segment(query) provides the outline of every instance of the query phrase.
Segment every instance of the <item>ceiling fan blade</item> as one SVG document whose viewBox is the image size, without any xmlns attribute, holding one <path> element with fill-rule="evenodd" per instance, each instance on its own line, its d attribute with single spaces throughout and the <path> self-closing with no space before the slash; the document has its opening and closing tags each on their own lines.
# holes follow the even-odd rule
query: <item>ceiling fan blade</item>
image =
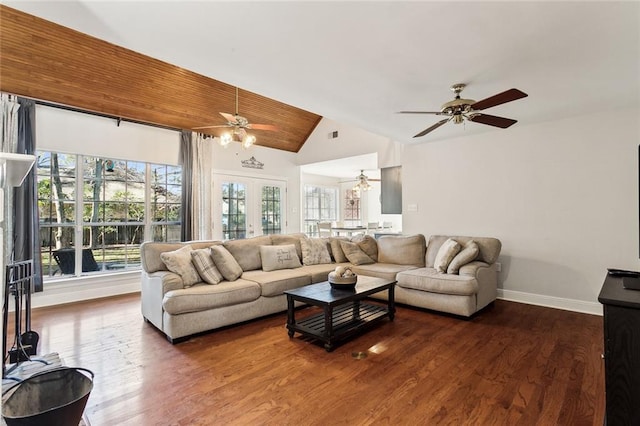
<svg viewBox="0 0 640 426">
<path fill-rule="evenodd" d="M 413 137 L 415 138 L 423 136 L 432 131 L 438 128 L 446 123 L 451 119 L 449 118 L 447 119 L 442 120 L 428 128 L 417 134 Z"/>
<path fill-rule="evenodd" d="M 195 127 L 191 129 L 194 130 L 203 129 L 214 128 L 227 128 L 232 126 L 226 125 L 213 125 L 211 126 L 205 126 Z"/>
<path fill-rule="evenodd" d="M 257 130 L 261 130 L 276 131 L 278 130 L 277 126 L 273 125 L 265 124 L 251 124 L 247 127 L 250 129 Z"/>
<path fill-rule="evenodd" d="M 221 115 L 229 122 L 234 124 L 238 124 L 236 119 L 234 115 L 232 114 L 220 112 L 220 116 Z"/>
<path fill-rule="evenodd" d="M 472 109 L 477 111 L 509 102 L 529 96 L 527 94 L 517 89 L 513 88 L 508 90 L 474 103 L 471 106 Z"/>
<path fill-rule="evenodd" d="M 396 113 L 403 114 L 424 114 L 443 115 L 450 115 L 447 113 L 442 112 L 426 111 L 400 111 Z"/>
<path fill-rule="evenodd" d="M 512 119 L 490 115 L 484 114 L 478 114 L 469 118 L 470 121 L 497 127 L 502 128 L 507 128 L 516 123 L 518 121 Z"/>
</svg>

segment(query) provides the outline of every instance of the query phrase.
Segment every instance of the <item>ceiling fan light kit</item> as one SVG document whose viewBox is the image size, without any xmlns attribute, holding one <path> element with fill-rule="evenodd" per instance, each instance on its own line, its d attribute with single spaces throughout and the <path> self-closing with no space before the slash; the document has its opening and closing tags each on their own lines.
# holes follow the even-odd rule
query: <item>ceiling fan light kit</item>
<svg viewBox="0 0 640 426">
<path fill-rule="evenodd" d="M 369 183 L 368 181 L 368 177 L 364 174 L 362 169 L 360 175 L 356 177 L 357 182 L 353 188 L 354 191 L 368 191 L 372 189 L 372 187 Z"/>
<path fill-rule="evenodd" d="M 409 114 L 429 114 L 449 117 L 438 122 L 430 127 L 415 135 L 414 138 L 423 136 L 451 121 L 455 124 L 460 124 L 469 121 L 501 128 L 505 128 L 509 127 L 517 122 L 517 120 L 485 114 L 479 111 L 495 106 L 526 97 L 527 94 L 517 89 L 513 88 L 493 96 L 489 97 L 477 102 L 472 99 L 461 99 L 460 94 L 467 85 L 460 83 L 452 85 L 451 89 L 455 94 L 454 100 L 447 102 L 443 104 L 440 111 L 401 111 L 398 113 Z"/>
</svg>

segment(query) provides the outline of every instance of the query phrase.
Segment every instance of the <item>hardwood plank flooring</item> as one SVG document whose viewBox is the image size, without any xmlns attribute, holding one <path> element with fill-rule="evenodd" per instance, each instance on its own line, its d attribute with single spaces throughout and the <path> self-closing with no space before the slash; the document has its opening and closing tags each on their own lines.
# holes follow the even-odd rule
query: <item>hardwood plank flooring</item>
<svg viewBox="0 0 640 426">
<path fill-rule="evenodd" d="M 500 300 L 469 321 L 399 305 L 395 322 L 386 322 L 329 353 L 308 338 L 287 336 L 284 313 L 198 336 L 173 346 L 152 326 L 142 321 L 139 293 L 117 297 L 33 310 L 32 328 L 40 334 L 39 353 L 58 352 L 67 365 L 90 368 L 96 376 L 86 412 L 91 425 L 369 425 L 373 424 L 418 425 L 602 425 L 604 412 L 604 378 L 602 317 L 515 303 Z M 363 360 L 352 357 L 354 351 L 368 354 Z"/>
</svg>

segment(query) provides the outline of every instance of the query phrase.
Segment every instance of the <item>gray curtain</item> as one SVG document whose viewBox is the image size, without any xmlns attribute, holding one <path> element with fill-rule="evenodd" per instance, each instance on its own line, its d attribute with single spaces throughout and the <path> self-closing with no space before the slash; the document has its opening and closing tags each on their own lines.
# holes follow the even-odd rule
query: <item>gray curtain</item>
<svg viewBox="0 0 640 426">
<path fill-rule="evenodd" d="M 37 168 L 35 164 L 21 186 L 14 188 L 13 198 L 14 234 L 14 244 L 13 261 L 20 261 L 33 259 L 34 271 L 34 285 L 35 291 L 43 291 L 42 267 L 40 249 L 39 224 L 39 217 L 37 197 L 37 183 L 36 178 Z M 18 140 L 16 152 L 22 154 L 35 154 L 36 150 L 35 132 L 36 120 L 36 114 L 35 101 L 21 98 L 17 98 L 20 105 L 18 112 Z"/>
<path fill-rule="evenodd" d="M 192 152 L 193 148 L 192 141 L 192 132 L 183 130 L 180 135 L 180 151 L 179 160 L 182 167 L 182 210 L 183 212 L 181 230 L 181 241 L 189 241 L 193 239 L 192 230 L 192 217 L 191 213 L 193 209 L 192 186 L 193 164 L 193 157 Z"/>
</svg>

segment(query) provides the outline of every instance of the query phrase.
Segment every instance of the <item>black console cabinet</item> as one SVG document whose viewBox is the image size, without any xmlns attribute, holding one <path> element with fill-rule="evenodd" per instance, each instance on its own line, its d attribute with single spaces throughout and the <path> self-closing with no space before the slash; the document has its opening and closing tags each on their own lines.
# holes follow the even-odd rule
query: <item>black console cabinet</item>
<svg viewBox="0 0 640 426">
<path fill-rule="evenodd" d="M 598 299 L 604 305 L 604 350 L 606 401 L 606 412 L 605 425 L 610 426 L 640 425 L 640 291 L 625 289 L 622 284 L 622 278 L 607 275 Z"/>
</svg>

